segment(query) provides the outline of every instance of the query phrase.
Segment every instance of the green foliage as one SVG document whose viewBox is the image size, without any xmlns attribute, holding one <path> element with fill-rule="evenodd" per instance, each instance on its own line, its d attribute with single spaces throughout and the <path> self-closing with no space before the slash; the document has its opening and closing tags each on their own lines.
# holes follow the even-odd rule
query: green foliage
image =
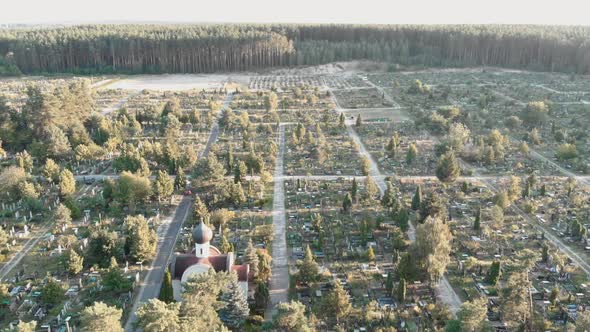
<svg viewBox="0 0 590 332">
<path fill-rule="evenodd" d="M 475 220 L 473 225 L 473 229 L 476 231 L 479 231 L 481 227 L 481 222 L 482 212 L 480 207 L 479 207 L 476 212 L 475 216 Z"/>
<path fill-rule="evenodd" d="M 114 263 L 107 269 L 101 273 L 102 283 L 106 291 L 110 291 L 116 293 L 121 293 L 129 291 L 132 289 L 132 282 L 128 279 L 125 276 L 119 267 L 117 265 L 115 260 Z"/>
<path fill-rule="evenodd" d="M 188 182 L 188 181 L 183 169 L 182 168 L 178 168 L 176 172 L 176 176 L 174 182 L 174 188 L 177 189 L 184 189 L 186 186 Z"/>
<path fill-rule="evenodd" d="M 108 267 L 110 262 L 111 257 L 123 257 L 123 245 L 116 232 L 100 228 L 102 229 L 91 229 L 90 237 L 85 255 L 85 261 L 90 265 L 97 264 L 101 267 Z"/>
<path fill-rule="evenodd" d="M 259 261 L 258 256 L 256 250 L 253 245 L 251 240 L 250 240 L 247 247 L 244 252 L 244 258 L 243 256 L 244 263 L 249 265 L 250 266 L 250 270 L 253 275 L 255 278 L 258 276 L 259 270 Z"/>
<path fill-rule="evenodd" d="M 147 301 L 149 302 L 143 304 L 137 311 L 137 325 L 145 332 L 169 332 L 180 331 L 180 319 L 179 315 L 180 309 L 180 303 L 167 303 L 154 298 Z"/>
<path fill-rule="evenodd" d="M 155 180 L 153 184 L 153 194 L 157 197 L 158 201 L 169 198 L 173 194 L 174 188 L 174 183 L 166 171 L 161 171 L 161 170 L 157 172 Z"/>
<path fill-rule="evenodd" d="M 298 280 L 308 283 L 313 282 L 317 280 L 319 276 L 319 266 L 315 261 L 309 245 L 308 245 L 305 252 L 304 259 L 297 264 L 299 269 Z"/>
<path fill-rule="evenodd" d="M 65 296 L 65 290 L 61 283 L 52 278 L 48 278 L 47 282 L 43 287 L 41 291 L 41 295 L 40 299 L 42 303 L 48 306 L 52 306 L 56 305 L 60 303 L 64 300 Z"/>
<path fill-rule="evenodd" d="M 422 190 L 420 185 L 417 185 L 415 193 L 412 199 L 412 203 L 411 206 L 412 210 L 416 211 L 420 208 L 422 200 Z"/>
<path fill-rule="evenodd" d="M 441 156 L 438 162 L 436 169 L 436 175 L 439 180 L 446 183 L 450 182 L 454 182 L 460 174 L 461 170 L 458 161 L 455 156 L 454 152 L 450 151 Z"/>
<path fill-rule="evenodd" d="M 165 272 L 160 291 L 159 298 L 161 300 L 166 303 L 170 303 L 174 302 L 174 298 L 171 273 L 169 269 L 167 268 Z"/>
<path fill-rule="evenodd" d="M 576 146 L 577 145 L 566 143 L 559 146 L 558 147 L 556 153 L 556 157 L 560 160 L 567 160 L 577 158 L 578 154 Z"/>
<path fill-rule="evenodd" d="M 343 212 L 349 212 L 351 207 L 352 207 L 352 198 L 350 194 L 351 193 L 347 193 L 344 198 L 343 200 L 342 207 Z"/>
<path fill-rule="evenodd" d="M 243 325 L 249 314 L 249 309 L 246 296 L 238 283 L 236 278 L 232 278 L 225 290 L 221 293 L 220 300 L 224 303 L 224 307 L 219 312 L 219 316 L 222 322 L 228 327 L 234 329 L 238 329 Z"/>
<path fill-rule="evenodd" d="M 81 331 L 86 332 L 124 332 L 120 322 L 121 320 L 123 311 L 115 307 L 108 306 L 102 302 L 97 302 L 90 306 L 83 309 L 80 315 Z"/>
<path fill-rule="evenodd" d="M 296 301 L 289 302 L 283 302 L 278 304 L 276 308 L 276 313 L 273 317 L 273 327 L 280 331 L 287 331 L 308 332 L 312 332 L 312 327 L 309 322 L 305 313 L 305 305 Z"/>
<path fill-rule="evenodd" d="M 151 260 L 155 254 L 157 245 L 157 235 L 155 230 L 151 229 L 143 215 L 138 215 L 136 216 L 129 216 L 126 218 L 124 223 L 126 236 L 126 240 L 125 247 L 128 248 L 129 254 L 131 258 L 138 262 L 143 262 Z"/>
<path fill-rule="evenodd" d="M 69 250 L 68 259 L 68 272 L 73 276 L 77 275 L 83 270 L 83 266 L 84 258 L 77 253 L 74 249 Z"/>
<path fill-rule="evenodd" d="M 59 232 L 66 228 L 70 225 L 72 220 L 71 213 L 70 209 L 68 208 L 63 204 L 59 204 L 55 210 L 53 212 L 53 218 L 55 225 L 55 229 Z"/>
<path fill-rule="evenodd" d="M 486 280 L 489 284 L 494 285 L 496 285 L 501 273 L 501 266 L 499 261 L 494 261 L 491 265 Z"/>
<path fill-rule="evenodd" d="M 241 71 L 292 64 L 299 65 L 315 65 L 325 63 L 363 59 L 392 62 L 408 65 L 456 65 L 469 66 L 486 65 L 580 72 L 585 73 L 588 69 L 587 51 L 582 45 L 590 33 L 587 29 L 577 27 L 513 26 L 492 25 L 467 27 L 463 25 L 447 26 L 430 25 L 414 26 L 395 25 L 385 26 L 330 25 L 233 25 L 210 24 L 206 25 L 98 25 L 27 29 L 6 29 L 0 32 L 0 49 L 8 50 L 6 59 L 0 60 L 0 75 L 11 75 L 20 73 L 69 72 L 76 74 L 113 74 L 187 72 Z M 428 94 L 429 88 L 417 80 L 410 92 Z M 220 59 L 237 59 L 248 56 L 251 61 L 223 61 Z M 449 52 L 435 52 L 445 45 L 452 45 Z M 41 54 L 45 56 L 45 61 L 30 61 L 31 56 L 36 58 Z M 528 47 L 527 41 L 536 41 L 535 47 Z M 475 52 L 468 45 L 480 45 Z M 176 42 L 178 38 L 183 40 L 182 47 Z M 562 40 L 572 40 L 567 44 L 563 45 Z M 162 59 L 156 63 L 149 59 Z M 81 49 L 75 45 L 87 45 Z M 341 36 L 356 36 L 347 39 Z M 119 56 L 112 60 L 113 53 Z"/>
<path fill-rule="evenodd" d="M 347 318 L 350 313 L 352 306 L 350 302 L 348 293 L 344 290 L 339 281 L 336 280 L 333 284 L 333 288 L 323 297 L 321 304 L 321 312 L 324 317 L 335 320 L 338 325 L 342 320 Z"/>
</svg>

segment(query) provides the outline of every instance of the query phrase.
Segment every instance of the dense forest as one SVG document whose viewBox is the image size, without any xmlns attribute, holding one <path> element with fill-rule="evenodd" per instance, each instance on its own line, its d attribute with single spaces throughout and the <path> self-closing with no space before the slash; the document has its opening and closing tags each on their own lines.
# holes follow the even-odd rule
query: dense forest
<svg viewBox="0 0 590 332">
<path fill-rule="evenodd" d="M 169 72 L 192 73 L 220 71 L 236 71 L 288 65 L 312 65 L 338 61 L 363 59 L 408 65 L 447 66 L 464 66 L 485 65 L 536 70 L 590 73 L 590 27 L 485 25 L 426 26 L 408 25 L 251 25 L 226 24 L 219 25 L 94 25 L 50 28 L 6 29 L 0 31 L 0 65 L 11 68 L 0 73 L 50 73 L 69 72 L 81 74 L 106 73 L 160 73 Z"/>
</svg>

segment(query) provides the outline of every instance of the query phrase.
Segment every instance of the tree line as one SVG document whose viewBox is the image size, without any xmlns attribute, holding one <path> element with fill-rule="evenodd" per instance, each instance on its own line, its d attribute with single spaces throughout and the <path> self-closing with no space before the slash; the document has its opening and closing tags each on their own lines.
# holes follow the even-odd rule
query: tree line
<svg viewBox="0 0 590 332">
<path fill-rule="evenodd" d="M 227 24 L 223 25 L 90 25 L 66 27 L 0 30 L 0 55 L 4 66 L 11 69 L 0 72 L 5 74 L 70 72 L 80 74 L 109 73 L 155 73 L 174 72 L 191 73 L 247 70 L 267 67 L 291 65 L 313 65 L 337 61 L 365 59 L 410 65 L 443 66 L 501 66 L 526 69 L 583 73 L 590 73 L 590 45 L 587 41 L 590 34 L 589 27 L 520 26 L 508 25 L 380 25 L 286 25 Z"/>
</svg>

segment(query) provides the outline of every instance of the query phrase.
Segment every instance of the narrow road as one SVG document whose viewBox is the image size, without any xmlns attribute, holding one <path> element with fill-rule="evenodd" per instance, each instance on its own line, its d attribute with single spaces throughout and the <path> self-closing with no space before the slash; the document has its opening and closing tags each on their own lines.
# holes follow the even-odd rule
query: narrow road
<svg viewBox="0 0 590 332">
<path fill-rule="evenodd" d="M 158 298 L 164 274 L 175 245 L 178 234 L 188 215 L 192 201 L 191 196 L 184 196 L 176 209 L 174 217 L 164 222 L 158 231 L 158 245 L 156 255 L 145 278 L 141 284 L 140 288 L 130 312 L 129 318 L 125 326 L 125 331 L 134 331 L 133 326 L 137 319 L 136 312 L 140 305 L 153 298 Z"/>
<path fill-rule="evenodd" d="M 130 312 L 129 317 L 125 325 L 125 331 L 130 332 L 134 330 L 134 326 L 137 319 L 136 313 L 141 304 L 146 303 L 149 299 L 158 298 L 165 270 L 172 255 L 179 233 L 186 220 L 189 211 L 193 201 L 191 196 L 183 196 L 183 198 L 175 210 L 173 218 L 169 221 L 164 223 L 158 231 L 158 245 L 156 255 L 152 263 L 146 276 L 141 285 Z M 217 140 L 219 133 L 219 125 L 218 127 L 219 113 L 212 127 L 206 146 L 199 158 L 206 158 L 212 146 Z M 223 105 L 222 110 L 228 107 L 233 97 L 233 94 L 228 94 Z"/>
<path fill-rule="evenodd" d="M 285 124 L 279 124 L 278 133 L 278 138 L 279 150 L 276 162 L 273 180 L 274 181 L 273 204 L 273 212 L 274 238 L 272 246 L 272 278 L 270 282 L 270 300 L 265 315 L 265 320 L 270 320 L 279 303 L 288 301 L 288 293 L 290 282 L 286 236 L 286 224 L 285 201 L 283 177 L 283 165 L 285 145 Z"/>
</svg>

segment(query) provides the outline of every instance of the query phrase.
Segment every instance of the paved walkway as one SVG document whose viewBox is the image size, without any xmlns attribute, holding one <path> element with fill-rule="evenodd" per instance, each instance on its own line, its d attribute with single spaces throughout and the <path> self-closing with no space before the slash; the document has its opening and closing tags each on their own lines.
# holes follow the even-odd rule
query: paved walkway
<svg viewBox="0 0 590 332">
<path fill-rule="evenodd" d="M 270 282 L 270 300 L 265 315 L 265 320 L 270 320 L 274 311 L 279 303 L 288 301 L 288 292 L 290 284 L 289 279 L 289 273 L 288 258 L 286 238 L 286 224 L 285 201 L 283 177 L 283 164 L 285 145 L 285 124 L 279 124 L 278 135 L 279 150 L 276 162 L 273 181 L 274 181 L 273 213 L 274 239 L 272 246 L 272 278 Z"/>
<path fill-rule="evenodd" d="M 130 312 L 129 317 L 125 325 L 125 331 L 134 331 L 133 326 L 137 319 L 136 312 L 140 305 L 147 302 L 149 299 L 158 298 L 166 267 L 174 249 L 178 234 L 188 215 L 192 202 L 192 197 L 188 196 L 184 196 L 177 208 L 174 214 L 173 218 L 169 219 L 162 224 L 158 230 L 158 245 L 156 255 L 150 266 L 147 274 L 141 285 Z"/>
</svg>

